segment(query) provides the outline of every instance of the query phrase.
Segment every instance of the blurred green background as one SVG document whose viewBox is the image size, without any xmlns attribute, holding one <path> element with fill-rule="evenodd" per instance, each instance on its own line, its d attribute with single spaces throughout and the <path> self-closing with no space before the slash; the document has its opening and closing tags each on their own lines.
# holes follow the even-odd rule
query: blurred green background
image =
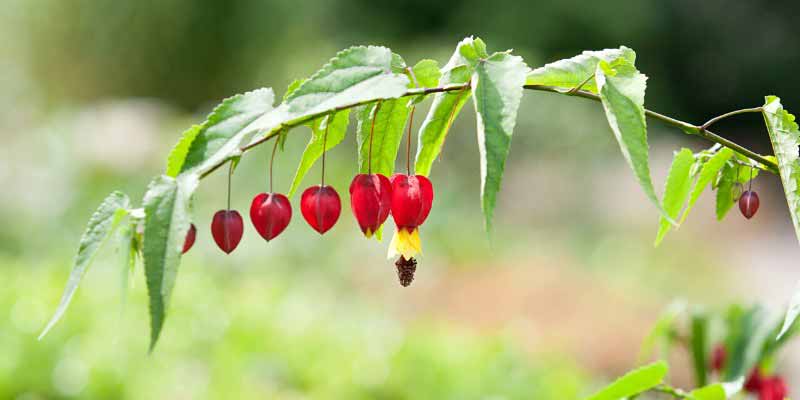
<svg viewBox="0 0 800 400">
<path fill-rule="evenodd" d="M 309 76 L 339 49 L 355 44 L 388 45 L 411 63 L 426 57 L 444 62 L 464 35 L 481 35 L 492 51 L 513 48 L 533 67 L 587 50 L 626 45 L 638 51 L 637 66 L 649 76 L 648 107 L 697 123 L 731 109 L 761 105 L 764 94 L 778 94 L 789 109 L 800 110 L 795 2 L 668 1 L 652 2 L 631 0 L 538 2 L 492 1 L 217 1 L 3 0 L 0 15 L 0 256 L 0 399 L 201 399 L 206 398 L 371 399 L 572 399 L 589 393 L 635 364 L 639 344 L 659 312 L 677 297 L 716 308 L 730 301 L 763 302 L 779 313 L 800 274 L 795 266 L 798 250 L 777 178 L 763 175 L 754 182 L 763 202 L 757 218 L 747 222 L 734 210 L 721 224 L 714 221 L 712 195 L 706 194 L 688 222 L 655 250 L 652 245 L 658 219 L 622 159 L 598 104 L 551 94 L 527 92 L 523 100 L 491 241 L 484 235 L 478 199 L 479 179 L 472 106 L 464 108 L 431 175 L 438 195 L 422 234 L 425 250 L 413 286 L 401 289 L 383 243 L 363 239 L 347 207 L 346 189 L 357 168 L 353 134 L 329 154 L 329 181 L 341 193 L 346 206 L 338 225 L 322 238 L 307 227 L 298 212 L 284 235 L 267 245 L 247 223 L 243 242 L 234 254 L 225 257 L 212 242 L 208 229 L 212 213 L 225 206 L 225 174 L 209 177 L 196 196 L 197 245 L 184 259 L 165 332 L 154 355 L 146 355 L 148 334 L 146 291 L 140 265 L 126 297 L 121 296 L 119 255 L 108 247 L 89 272 L 64 320 L 41 342 L 35 339 L 59 299 L 78 240 L 90 214 L 106 194 L 117 187 L 139 200 L 150 178 L 162 171 L 167 153 L 183 129 L 199 120 L 225 96 L 267 85 L 280 94 L 292 79 Z M 244 159 L 234 179 L 233 207 L 245 212 L 253 195 L 265 189 L 267 149 L 258 149 Z M 707 145 L 651 121 L 651 155 L 656 182 L 660 187 L 673 150 L 685 145 L 697 150 Z M 719 133 L 768 153 L 769 146 L 758 115 L 720 123 Z M 297 128 L 276 161 L 276 185 L 286 191 L 309 133 Z M 800 375 L 797 347 L 778 361 L 792 388 Z M 690 385 L 687 361 L 678 357 L 671 373 L 676 384 Z M 317 184 L 319 166 L 306 177 L 304 185 Z"/>
</svg>

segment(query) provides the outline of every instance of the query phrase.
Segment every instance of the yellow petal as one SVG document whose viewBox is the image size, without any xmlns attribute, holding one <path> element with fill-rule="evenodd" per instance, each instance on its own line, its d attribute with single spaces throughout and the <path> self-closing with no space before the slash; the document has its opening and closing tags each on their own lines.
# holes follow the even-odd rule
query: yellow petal
<svg viewBox="0 0 800 400">
<path fill-rule="evenodd" d="M 393 259 L 400 255 L 402 255 L 405 259 L 409 259 L 422 252 L 421 243 L 418 229 L 416 227 L 411 233 L 404 229 L 401 229 L 395 232 L 389 247 L 388 256 L 389 259 Z"/>
</svg>

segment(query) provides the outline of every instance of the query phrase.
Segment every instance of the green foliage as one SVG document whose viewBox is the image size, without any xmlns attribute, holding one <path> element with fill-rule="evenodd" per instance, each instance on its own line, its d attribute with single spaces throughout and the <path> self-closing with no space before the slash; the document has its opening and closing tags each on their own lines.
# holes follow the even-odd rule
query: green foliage
<svg viewBox="0 0 800 400">
<path fill-rule="evenodd" d="M 721 170 L 731 158 L 734 153 L 731 149 L 726 148 L 722 148 L 703 164 L 691 193 L 688 203 L 680 220 L 680 224 L 684 222 L 693 207 L 706 187 L 716 178 Z"/>
<path fill-rule="evenodd" d="M 557 61 L 532 70 L 527 76 L 526 85 L 540 85 L 551 86 L 562 89 L 566 92 L 577 87 L 582 84 L 581 89 L 594 93 L 598 93 L 598 88 L 593 78 L 598 65 L 601 61 L 611 63 L 620 58 L 627 60 L 631 65 L 635 65 L 636 53 L 627 47 L 623 46 L 617 49 L 607 49 L 599 51 L 585 51 L 580 55 L 567 59 Z"/>
<path fill-rule="evenodd" d="M 377 173 L 389 176 L 393 173 L 399 147 L 402 140 L 410 111 L 408 98 L 386 100 L 365 106 L 356 114 L 358 123 L 357 134 L 359 173 L 367 173 L 371 169 L 372 173 Z M 370 163 L 370 145 L 372 149 L 371 154 L 372 158 Z"/>
<path fill-rule="evenodd" d="M 685 148 L 675 154 L 666 182 L 663 200 L 663 207 L 665 211 L 671 219 L 676 220 L 679 215 L 688 196 L 692 181 L 691 176 L 691 168 L 695 161 L 693 152 Z M 659 245 L 671 227 L 671 223 L 666 218 L 662 216 L 659 223 L 659 227 L 654 245 Z"/>
<path fill-rule="evenodd" d="M 661 361 L 647 365 L 632 371 L 626 374 L 585 400 L 616 400 L 628 398 L 634 396 L 651 389 L 662 383 L 668 372 L 668 367 L 665 362 Z"/>
<path fill-rule="evenodd" d="M 768 96 L 763 107 L 763 114 L 779 169 L 780 176 L 791 217 L 798 240 L 800 240 L 800 184 L 800 157 L 798 153 L 798 145 L 800 145 L 800 131 L 793 115 L 784 109 L 778 97 Z M 800 291 L 793 298 L 782 329 L 778 336 L 783 335 L 800 313 Z"/>
<path fill-rule="evenodd" d="M 301 183 L 303 178 L 323 152 L 330 150 L 341 142 L 345 136 L 349 122 L 350 110 L 344 110 L 329 116 L 318 118 L 308 124 L 311 130 L 312 134 L 311 138 L 302 155 L 301 160 L 292 182 L 288 195 L 291 198 Z M 327 127 L 327 139 L 323 138 L 326 132 Z"/>
<path fill-rule="evenodd" d="M 274 99 L 274 92 L 268 88 L 263 88 L 254 91 L 234 96 L 225 100 L 215 108 L 202 125 L 194 127 L 185 132 L 183 137 L 175 147 L 169 157 L 167 175 L 173 177 L 178 175 L 177 171 L 182 173 L 192 170 L 202 173 L 222 161 L 238 153 L 239 147 L 247 135 L 255 131 L 248 125 L 271 110 Z"/>
<path fill-rule="evenodd" d="M 650 174 L 646 123 L 644 109 L 644 100 L 646 85 L 646 76 L 638 72 L 632 64 L 623 57 L 610 64 L 602 61 L 597 66 L 596 77 L 599 93 L 609 124 L 618 142 L 623 155 L 631 168 L 649 200 L 658 208 L 664 218 L 673 223 L 672 218 L 663 210 L 655 192 Z"/>
<path fill-rule="evenodd" d="M 413 87 L 428 88 L 437 87 L 442 74 L 437 61 L 429 59 L 425 59 L 419 61 L 412 69 L 413 75 L 411 84 Z"/>
<path fill-rule="evenodd" d="M 722 220 L 733 206 L 735 202 L 734 186 L 737 175 L 737 167 L 730 163 L 726 163 L 722 169 L 718 179 L 716 197 L 716 216 L 718 220 Z"/>
<path fill-rule="evenodd" d="M 704 386 L 707 382 L 707 367 L 709 364 L 708 354 L 709 356 L 708 329 L 709 322 L 707 314 L 700 310 L 696 310 L 691 314 L 690 333 L 690 348 L 691 352 L 693 369 L 695 374 L 695 382 L 697 386 Z"/>
<path fill-rule="evenodd" d="M 150 351 L 154 348 L 160 334 L 166 315 L 166 310 L 176 280 L 182 248 L 190 223 L 189 200 L 198 183 L 197 175 L 189 174 L 173 178 L 165 176 L 157 177 L 152 181 L 144 198 L 145 218 L 144 224 L 143 259 L 150 302 L 151 332 Z"/>
<path fill-rule="evenodd" d="M 510 147 L 511 139 L 522 94 L 525 77 L 528 68 L 521 57 L 511 55 L 507 53 L 496 53 L 490 57 L 477 63 L 472 80 L 474 84 L 474 101 L 477 117 L 478 144 L 481 160 L 481 186 L 482 206 L 487 232 L 491 229 L 497 194 L 500 188 L 506 160 Z"/>
<path fill-rule="evenodd" d="M 78 251 L 69 278 L 58 306 L 54 314 L 40 335 L 39 339 L 45 336 L 50 329 L 56 324 L 66 311 L 81 280 L 97 252 L 118 226 L 122 220 L 128 213 L 130 202 L 128 196 L 120 192 L 116 191 L 108 195 L 92 215 L 80 240 Z"/>
</svg>

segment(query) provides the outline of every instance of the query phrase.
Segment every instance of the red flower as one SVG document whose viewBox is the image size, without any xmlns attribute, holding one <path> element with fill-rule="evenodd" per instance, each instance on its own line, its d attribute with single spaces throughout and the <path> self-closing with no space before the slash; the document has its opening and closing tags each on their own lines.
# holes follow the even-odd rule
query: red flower
<svg viewBox="0 0 800 400">
<path fill-rule="evenodd" d="M 422 250 L 418 227 L 423 224 L 431 210 L 434 194 L 432 184 L 426 177 L 419 175 L 410 176 L 403 174 L 395 174 L 392 178 L 392 213 L 397 229 L 390 245 L 388 257 L 393 258 L 399 255 L 410 261 Z"/>
<path fill-rule="evenodd" d="M 758 367 L 757 366 L 752 369 L 745 382 L 743 387 L 745 391 L 753 393 L 757 393 L 760 389 L 762 384 L 763 378 Z"/>
<path fill-rule="evenodd" d="M 366 237 L 371 237 L 387 219 L 391 209 L 391 203 L 392 199 L 391 195 L 392 189 L 388 178 L 380 174 L 358 174 L 354 178 L 349 188 L 351 207 L 353 213 L 359 224 L 360 228 Z"/>
<path fill-rule="evenodd" d="M 186 235 L 182 251 L 182 254 L 184 254 L 190 250 L 193 246 L 195 242 L 196 236 L 196 226 L 192 223 Z"/>
<path fill-rule="evenodd" d="M 322 234 L 329 230 L 337 221 L 339 217 L 341 209 L 341 204 L 339 196 L 335 189 L 329 186 L 323 186 L 318 185 L 307 188 L 303 193 L 301 199 L 301 212 L 304 218 L 313 229 Z"/>
<path fill-rule="evenodd" d="M 739 208 L 742 214 L 748 219 L 752 218 L 756 213 L 759 207 L 759 198 L 756 192 L 750 190 L 743 192 L 739 199 Z"/>
<path fill-rule="evenodd" d="M 278 236 L 288 225 L 291 219 L 292 213 L 291 205 L 288 199 L 285 195 L 276 193 L 260 193 L 254 197 L 251 205 L 250 214 L 251 220 L 255 228 L 262 237 L 268 241 Z"/>
<path fill-rule="evenodd" d="M 238 212 L 234 210 L 221 210 L 214 214 L 211 226 L 212 236 L 218 246 L 226 253 L 231 253 L 238 245 L 243 235 L 243 223 L 242 218 Z"/>
<path fill-rule="evenodd" d="M 783 378 L 779 376 L 771 376 L 773 377 L 765 378 L 762 380 L 759 392 L 759 400 L 784 400 L 787 395 L 787 389 Z"/>
<path fill-rule="evenodd" d="M 713 349 L 711 357 L 710 366 L 713 371 L 721 371 L 724 367 L 726 359 L 726 350 L 723 344 L 719 344 Z"/>
</svg>

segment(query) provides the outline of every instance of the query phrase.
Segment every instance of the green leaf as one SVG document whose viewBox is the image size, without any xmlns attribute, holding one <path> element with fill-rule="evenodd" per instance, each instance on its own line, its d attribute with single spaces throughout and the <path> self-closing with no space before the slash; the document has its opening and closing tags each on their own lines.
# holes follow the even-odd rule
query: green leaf
<svg viewBox="0 0 800 400">
<path fill-rule="evenodd" d="M 274 94 L 272 90 L 267 88 L 257 90 L 234 96 L 227 99 L 214 109 L 203 124 L 188 130 L 170 155 L 167 172 L 168 176 L 174 177 L 178 175 L 175 171 L 185 172 L 191 170 L 201 173 L 206 171 L 218 163 L 239 153 L 239 146 L 249 134 L 255 132 L 256 128 L 247 128 L 250 124 L 271 110 L 274 99 Z"/>
<path fill-rule="evenodd" d="M 68 280 L 57 309 L 39 336 L 39 339 L 43 338 L 48 332 L 60 319 L 66 311 L 79 284 L 97 252 L 116 228 L 127 213 L 131 203 L 128 196 L 120 192 L 116 191 L 108 195 L 92 215 L 80 240 L 76 257 Z"/>
<path fill-rule="evenodd" d="M 284 101 L 286 101 L 288 97 L 304 83 L 308 79 L 296 79 L 290 83 L 282 99 Z"/>
<path fill-rule="evenodd" d="M 756 306 L 746 310 L 736 307 L 731 307 L 726 316 L 726 321 L 728 334 L 725 340 L 726 354 L 725 370 L 722 375 L 725 380 L 736 380 L 745 375 L 762 360 L 765 340 L 773 340 L 772 335 L 774 331 L 772 324 L 766 323 L 766 315 L 760 307 Z"/>
<path fill-rule="evenodd" d="M 691 193 L 688 204 L 679 223 L 682 224 L 706 187 L 711 183 L 734 154 L 732 150 L 728 148 L 722 148 L 708 160 L 703 165 L 701 169 L 697 180 Z"/>
<path fill-rule="evenodd" d="M 676 320 L 687 308 L 686 302 L 682 301 L 675 301 L 662 314 L 656 322 L 650 332 L 643 341 L 641 347 L 638 358 L 639 362 L 645 361 L 651 357 L 654 352 L 655 348 L 660 342 L 661 346 L 661 358 L 665 359 L 668 357 L 670 345 L 672 341 L 672 334 L 674 330 L 674 324 Z"/>
<path fill-rule="evenodd" d="M 150 306 L 151 332 L 150 351 L 152 351 L 157 341 L 166 316 L 166 311 L 174 285 L 179 266 L 182 247 L 190 225 L 190 198 L 198 183 L 198 177 L 194 174 L 186 174 L 175 178 L 164 176 L 157 177 L 150 184 L 144 199 L 145 218 L 144 225 L 143 258 Z"/>
<path fill-rule="evenodd" d="M 798 145 L 800 145 L 800 131 L 793 115 L 784 109 L 778 97 L 768 95 L 763 110 L 763 114 L 777 162 L 780 176 L 791 217 L 798 240 L 800 240 L 800 184 L 800 158 L 798 154 Z M 779 339 L 788 329 L 800 313 L 800 292 L 797 292 L 793 297 L 782 328 L 778 335 Z"/>
<path fill-rule="evenodd" d="M 438 86 L 441 75 L 442 75 L 437 61 L 428 59 L 423 59 L 416 64 L 412 69 L 413 77 L 411 84 L 416 85 L 415 87 L 428 88 L 433 88 Z"/>
<path fill-rule="evenodd" d="M 478 63 L 472 79 L 474 84 L 474 104 L 476 112 L 478 143 L 480 156 L 482 209 L 484 214 L 486 231 L 491 231 L 494 210 L 497 194 L 500 189 L 506 158 L 510 148 L 511 138 L 516 121 L 517 113 L 522 96 L 524 82 L 528 67 L 520 57 L 504 53 L 496 53 L 487 59 Z"/>
<path fill-rule="evenodd" d="M 650 174 L 649 163 L 649 152 L 647 140 L 647 130 L 644 109 L 644 100 L 646 85 L 646 76 L 638 72 L 631 63 L 621 57 L 613 65 L 602 61 L 597 65 L 596 79 L 601 100 L 610 126 L 619 144 L 624 157 L 632 169 L 647 197 L 670 223 L 674 223 L 673 219 L 662 208 L 655 192 Z"/>
<path fill-rule="evenodd" d="M 693 370 L 695 374 L 695 381 L 697 386 L 703 386 L 707 384 L 708 348 L 708 317 L 704 312 L 699 311 L 692 312 L 690 328 L 690 347 L 693 365 Z"/>
<path fill-rule="evenodd" d="M 136 238 L 136 223 L 132 222 L 121 227 L 118 231 L 118 250 L 120 254 L 121 267 L 120 270 L 120 298 L 123 309 L 127 299 L 127 294 L 129 286 L 130 277 L 133 273 L 135 268 L 136 258 L 138 254 L 138 246 Z"/>
<path fill-rule="evenodd" d="M 291 93 L 287 99 L 288 109 L 294 118 L 298 115 L 309 115 L 360 102 L 402 96 L 406 91 L 409 80 L 404 74 L 392 73 L 392 53 L 388 48 L 373 46 L 355 46 L 339 52 L 333 59 Z"/>
<path fill-rule="evenodd" d="M 357 143 L 359 151 L 359 173 L 369 173 L 370 140 L 372 143 L 372 154 L 371 169 L 372 173 L 377 173 L 389 176 L 393 173 L 398 151 L 401 143 L 410 111 L 408 98 L 386 100 L 362 107 L 357 116 L 358 123 L 357 132 Z M 374 133 L 371 141 L 370 138 L 372 128 L 374 118 Z"/>
<path fill-rule="evenodd" d="M 649 390 L 662 383 L 668 371 L 668 367 L 665 362 L 660 361 L 632 371 L 623 376 L 585 400 L 615 400 L 627 398 Z"/>
<path fill-rule="evenodd" d="M 694 156 L 691 150 L 685 148 L 675 154 L 672 165 L 667 178 L 663 200 L 663 208 L 670 218 L 676 220 L 682 209 L 688 196 L 692 181 L 691 176 L 691 169 L 694 162 Z M 671 223 L 665 218 L 661 216 L 655 243 L 657 247 L 671 227 Z"/>
<path fill-rule="evenodd" d="M 323 152 L 331 149 L 337 145 L 344 139 L 349 122 L 350 109 L 335 113 L 332 118 L 328 116 L 315 119 L 309 125 L 312 132 L 311 138 L 302 155 L 301 160 L 291 185 L 288 196 L 292 197 L 301 183 L 303 178 Z M 324 138 L 327 126 L 327 139 Z M 325 148 L 323 151 L 323 142 Z"/>
<path fill-rule="evenodd" d="M 738 381 L 727 383 L 716 383 L 699 388 L 694 390 L 689 393 L 694 400 L 726 400 L 740 391 L 743 384 L 743 378 Z"/>
<path fill-rule="evenodd" d="M 719 180 L 717 184 L 716 203 L 716 215 L 718 220 L 722 220 L 733 206 L 735 201 L 733 191 L 734 187 L 734 183 L 737 173 L 736 167 L 727 162 L 720 173 Z"/>
<path fill-rule="evenodd" d="M 631 65 L 635 64 L 636 55 L 634 51 L 624 46 L 617 49 L 606 49 L 598 51 L 585 51 L 581 54 L 571 58 L 557 61 L 532 70 L 527 76 L 526 85 L 536 85 L 551 86 L 563 89 L 567 91 L 579 86 L 588 78 L 594 76 L 599 61 L 610 63 L 620 58 L 627 60 Z M 595 81 L 591 80 L 582 85 L 583 90 L 598 93 L 598 89 Z"/>
</svg>

